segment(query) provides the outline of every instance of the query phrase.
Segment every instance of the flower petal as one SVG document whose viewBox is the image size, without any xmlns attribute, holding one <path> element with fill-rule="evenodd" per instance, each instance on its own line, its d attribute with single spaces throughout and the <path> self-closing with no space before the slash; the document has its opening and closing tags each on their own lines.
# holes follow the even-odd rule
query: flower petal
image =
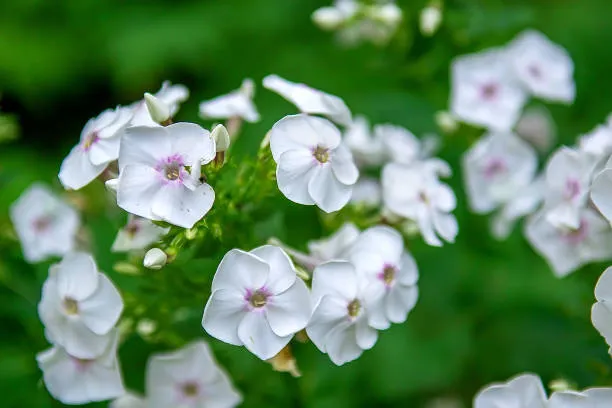
<svg viewBox="0 0 612 408">
<path fill-rule="evenodd" d="M 221 289 L 226 289 L 236 291 L 244 296 L 248 290 L 256 290 L 261 288 L 265 283 L 268 277 L 270 268 L 268 264 L 258 257 L 250 253 L 237 249 L 232 249 L 222 259 L 214 276 L 211 289 L 214 292 Z"/>
<path fill-rule="evenodd" d="M 308 191 L 308 185 L 318 168 L 312 154 L 306 150 L 291 150 L 285 152 L 280 156 L 276 172 L 276 176 L 279 189 L 288 199 L 299 204 L 306 205 L 312 205 L 314 202 Z"/>
<path fill-rule="evenodd" d="M 333 363 L 339 366 L 356 359 L 361 355 L 363 351 L 357 343 L 356 336 L 356 325 L 347 320 L 334 327 L 327 336 L 326 341 L 326 350 Z"/>
<path fill-rule="evenodd" d="M 341 144 L 333 152 L 331 163 L 332 169 L 336 178 L 342 183 L 346 185 L 354 185 L 359 177 L 359 171 L 356 166 L 351 153 L 348 148 Z"/>
<path fill-rule="evenodd" d="M 403 323 L 407 318 L 408 312 L 414 308 L 418 298 L 418 290 L 416 286 L 406 286 L 400 284 L 396 285 L 390 290 L 385 298 L 385 310 L 387 318 L 394 323 Z"/>
<path fill-rule="evenodd" d="M 205 331 L 212 336 L 226 343 L 239 346 L 243 344 L 238 335 L 238 327 L 247 312 L 245 308 L 245 300 L 241 293 L 230 289 L 218 289 L 213 292 L 205 307 L 202 321 L 202 325 Z"/>
<path fill-rule="evenodd" d="M 369 326 L 368 322 L 366 318 L 361 318 L 356 321 L 356 340 L 357 344 L 360 348 L 364 350 L 371 349 L 376 343 L 378 338 L 378 334 L 377 330 Z"/>
<path fill-rule="evenodd" d="M 312 292 L 313 306 L 316 306 L 324 295 L 330 295 L 336 298 L 342 299 L 348 303 L 356 298 L 358 289 L 357 280 L 358 280 L 355 268 L 351 263 L 340 261 L 330 261 L 322 264 L 316 267 L 313 273 L 312 282 Z"/>
<path fill-rule="evenodd" d="M 326 338 L 333 328 L 340 324 L 344 321 L 348 320 L 347 302 L 342 299 L 334 297 L 333 295 L 324 295 L 316 307 L 312 316 L 306 328 L 306 331 L 309 337 L 320 351 L 326 352 Z"/>
<path fill-rule="evenodd" d="M 272 330 L 278 336 L 286 336 L 291 335 L 306 327 L 311 316 L 312 312 L 310 294 L 304 282 L 300 279 L 296 279 L 293 285 L 284 292 L 272 297 L 266 306 L 265 314 Z"/>
<path fill-rule="evenodd" d="M 264 314 L 258 311 L 254 311 L 246 314 L 238 327 L 238 336 L 246 348 L 262 360 L 267 360 L 273 357 L 277 354 L 288 344 L 292 337 L 292 334 L 284 337 L 277 336 L 272 330 Z"/>
<path fill-rule="evenodd" d="M 203 184 L 193 191 L 181 185 L 166 184 L 158 191 L 153 200 L 151 210 L 155 216 L 172 224 L 185 228 L 191 228 L 201 219 L 205 216 L 212 207 L 215 196 L 214 190 L 207 184 Z"/>
<path fill-rule="evenodd" d="M 209 162 L 214 159 L 216 152 L 215 143 L 211 136 L 209 131 L 196 124 L 192 123 L 180 122 L 167 126 L 166 129 L 170 136 L 172 153 L 181 155 L 187 164 L 195 165 L 199 162 L 204 164 Z"/>
<path fill-rule="evenodd" d="M 330 165 L 321 165 L 318 172 L 313 175 L 308 184 L 308 192 L 314 201 L 320 209 L 327 213 L 335 212 L 343 208 L 350 201 L 352 190 L 352 186 L 348 186 L 341 183 L 335 176 Z"/>
<path fill-rule="evenodd" d="M 159 161 L 167 157 L 173 153 L 171 147 L 171 138 L 167 131 L 164 127 L 135 126 L 127 129 L 121 139 L 120 145 L 119 162 L 119 168 L 122 173 L 124 168 L 129 165 L 144 165 L 155 168 Z"/>
<path fill-rule="evenodd" d="M 153 199 L 160 190 L 162 184 L 160 180 L 160 176 L 154 168 L 140 165 L 130 165 L 123 168 L 119 178 L 117 190 L 117 203 L 119 207 L 135 215 L 154 220 L 159 220 L 160 218 L 152 213 L 152 207 Z"/>
<path fill-rule="evenodd" d="M 99 282 L 96 291 L 85 300 L 79 303 L 79 314 L 84 324 L 95 333 L 99 335 L 103 335 L 109 332 L 116 324 L 123 309 L 123 301 L 118 291 L 111 281 L 103 274 L 99 273 L 98 278 Z"/>
<path fill-rule="evenodd" d="M 81 301 L 92 295 L 98 286 L 99 283 L 97 267 L 92 256 L 82 252 L 74 252 L 66 255 L 57 268 L 57 285 L 58 293 L 61 298 L 69 297 L 77 301 Z"/>
<path fill-rule="evenodd" d="M 103 163 L 95 166 L 90 160 L 88 154 L 82 149 L 80 145 L 76 145 L 62 163 L 58 177 L 64 188 L 69 189 L 77 190 L 87 185 L 102 173 L 107 166 L 107 163 Z"/>
<path fill-rule="evenodd" d="M 266 262 L 269 266 L 269 273 L 264 286 L 273 294 L 279 294 L 285 291 L 293 285 L 297 278 L 296 272 L 293 263 L 286 253 L 279 247 L 271 245 L 265 245 L 249 251 L 250 253 L 257 256 Z"/>
</svg>

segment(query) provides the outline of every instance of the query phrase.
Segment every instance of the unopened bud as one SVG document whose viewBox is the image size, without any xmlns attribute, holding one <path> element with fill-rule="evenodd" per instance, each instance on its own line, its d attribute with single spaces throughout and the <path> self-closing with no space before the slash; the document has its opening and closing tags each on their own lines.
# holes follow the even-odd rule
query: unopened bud
<svg viewBox="0 0 612 408">
<path fill-rule="evenodd" d="M 216 152 L 224 152 L 229 149 L 230 143 L 230 137 L 228 132 L 224 125 L 218 123 L 211 132 L 211 136 L 215 142 L 216 146 Z"/>
<path fill-rule="evenodd" d="M 169 106 L 164 102 L 159 99 L 153 95 L 149 93 L 145 93 L 144 98 L 146 106 L 153 121 L 160 124 L 167 124 L 171 118 L 171 114 Z"/>
<path fill-rule="evenodd" d="M 267 361 L 271 364 L 274 370 L 280 372 L 286 372 L 290 373 L 294 377 L 300 377 L 301 374 L 297 366 L 296 360 L 292 353 L 289 345 L 287 345 L 276 355 Z"/>
<path fill-rule="evenodd" d="M 388 3 L 381 6 L 376 7 L 375 18 L 381 21 L 387 25 L 392 27 L 398 25 L 402 18 L 402 11 L 396 4 L 392 3 Z"/>
<path fill-rule="evenodd" d="M 113 265 L 113 268 L 116 272 L 127 275 L 140 275 L 141 272 L 139 268 L 132 264 L 128 262 L 118 262 Z"/>
<path fill-rule="evenodd" d="M 565 391 L 572 390 L 572 386 L 570 384 L 567 380 L 560 378 L 562 379 L 556 379 L 550 382 L 549 384 L 549 388 L 554 392 L 561 392 Z"/>
<path fill-rule="evenodd" d="M 442 19 L 442 11 L 438 5 L 430 5 L 421 10 L 420 17 L 420 29 L 421 33 L 425 36 L 431 36 L 436 33 L 441 23 Z"/>
<path fill-rule="evenodd" d="M 196 238 L 197 236 L 198 229 L 195 227 L 194 228 L 188 229 L 185 232 L 185 238 L 188 240 L 192 240 Z"/>
<path fill-rule="evenodd" d="M 312 19 L 315 24 L 320 28 L 324 30 L 333 30 L 339 27 L 344 21 L 344 17 L 340 11 L 333 7 L 324 7 L 316 10 L 312 15 Z"/>
<path fill-rule="evenodd" d="M 435 116 L 435 120 L 438 126 L 444 133 L 448 134 L 452 134 L 458 129 L 459 125 L 457 121 L 454 116 L 450 113 L 446 111 L 438 111 Z"/>
<path fill-rule="evenodd" d="M 158 248 L 153 248 L 146 252 L 143 262 L 144 267 L 151 269 L 157 270 L 162 268 L 167 262 L 168 257 L 165 252 Z"/>
<path fill-rule="evenodd" d="M 149 337 L 152 333 L 154 333 L 157 328 L 157 326 L 156 322 L 150 319 L 144 318 L 139 321 L 136 327 L 136 331 L 141 337 L 145 338 Z"/>
<path fill-rule="evenodd" d="M 118 183 L 118 179 L 116 178 L 112 179 L 110 179 L 105 182 L 105 186 L 107 190 L 116 193 L 117 191 Z"/>
</svg>

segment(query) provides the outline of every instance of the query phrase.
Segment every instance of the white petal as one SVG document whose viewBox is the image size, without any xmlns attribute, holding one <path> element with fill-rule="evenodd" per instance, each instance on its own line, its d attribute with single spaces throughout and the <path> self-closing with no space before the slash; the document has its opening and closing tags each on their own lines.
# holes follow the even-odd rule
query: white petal
<svg viewBox="0 0 612 408">
<path fill-rule="evenodd" d="M 108 347 L 112 339 L 111 334 L 98 335 L 91 331 L 83 322 L 78 319 L 72 319 L 68 318 L 63 326 L 60 327 L 61 331 L 51 331 L 52 327 L 48 328 L 51 332 L 54 340 L 65 348 L 67 353 L 73 356 L 84 359 L 91 359 L 100 356 Z"/>
<path fill-rule="evenodd" d="M 80 145 L 76 145 L 62 163 L 59 174 L 59 179 L 65 189 L 70 189 L 77 190 L 87 185 L 102 173 L 108 164 L 104 163 L 95 166 L 90 160 L 87 152 L 83 151 Z"/>
<path fill-rule="evenodd" d="M 159 161 L 172 154 L 170 135 L 164 127 L 133 126 L 127 129 L 120 142 L 119 167 L 121 173 L 127 165 L 144 165 L 155 168 Z"/>
<path fill-rule="evenodd" d="M 341 144 L 333 152 L 331 163 L 332 169 L 336 178 L 342 183 L 346 185 L 354 185 L 359 177 L 359 172 L 355 164 L 351 153 L 348 148 Z"/>
<path fill-rule="evenodd" d="M 333 295 L 325 295 L 316 307 L 309 323 L 306 329 L 308 336 L 320 351 L 326 352 L 326 340 L 328 335 L 332 329 L 343 322 L 348 320 L 348 315 L 347 306 L 348 302 L 343 299 L 334 297 Z"/>
<path fill-rule="evenodd" d="M 81 301 L 87 298 L 95 291 L 99 284 L 97 267 L 92 256 L 88 254 L 80 252 L 75 252 L 65 256 L 57 269 L 57 285 L 58 293 L 61 298 L 69 297 L 74 300 Z"/>
<path fill-rule="evenodd" d="M 278 294 L 285 291 L 293 285 L 297 278 L 296 272 L 293 263 L 287 254 L 279 247 L 271 245 L 265 245 L 249 251 L 250 253 L 260 258 L 269 265 L 269 273 L 266 281 L 263 286 L 273 294 Z"/>
<path fill-rule="evenodd" d="M 403 239 L 399 232 L 392 228 L 387 226 L 375 226 L 369 228 L 362 232 L 352 249 L 353 254 L 361 252 L 374 252 L 384 260 L 384 262 L 397 266 L 404 251 L 404 244 Z"/>
<path fill-rule="evenodd" d="M 306 150 L 291 150 L 283 153 L 280 157 L 276 172 L 276 176 L 279 189 L 288 199 L 299 204 L 308 205 L 315 204 L 308 191 L 308 185 L 313 175 L 317 169 L 317 165 L 311 153 Z"/>
<path fill-rule="evenodd" d="M 290 150 L 305 150 L 312 151 L 318 146 L 333 150 L 340 144 L 341 138 L 340 132 L 332 123 L 327 120 L 302 114 L 287 116 L 275 123 L 270 132 L 270 147 L 275 161 L 278 162 L 281 155 Z"/>
<path fill-rule="evenodd" d="M 612 267 L 608 267 L 601 275 L 598 280 L 595 289 L 595 296 L 598 301 L 607 301 L 612 302 Z"/>
<path fill-rule="evenodd" d="M 343 184 L 337 179 L 329 165 L 321 165 L 318 172 L 313 175 L 308 184 L 308 192 L 314 201 L 320 209 L 327 213 L 335 212 L 343 208 L 349 202 L 352 191 L 352 186 L 348 186 Z"/>
<path fill-rule="evenodd" d="M 99 278 L 99 282 L 96 290 L 93 294 L 83 301 L 79 303 L 79 314 L 84 324 L 95 333 L 101 335 L 107 334 L 116 324 L 123 309 L 123 301 L 118 291 L 111 281 L 104 274 L 98 274 Z"/>
<path fill-rule="evenodd" d="M 155 196 L 161 188 L 160 176 L 157 171 L 150 167 L 139 165 L 130 165 L 123 168 L 120 174 L 117 191 L 117 203 L 119 207 L 133 214 L 153 220 L 160 220 L 152 212 L 152 202 Z"/>
<path fill-rule="evenodd" d="M 454 215 L 438 212 L 434 212 L 433 217 L 433 225 L 435 230 L 438 235 L 446 241 L 452 243 L 455 239 L 458 233 L 458 224 L 456 219 Z"/>
<path fill-rule="evenodd" d="M 242 342 L 238 336 L 238 327 L 246 312 L 244 296 L 240 292 L 229 289 L 218 289 L 213 292 L 206 305 L 202 321 L 202 325 L 208 334 L 224 342 L 234 345 L 242 346 Z"/>
<path fill-rule="evenodd" d="M 399 284 L 397 284 L 390 290 L 385 298 L 385 309 L 387 318 L 394 323 L 403 323 L 407 318 L 408 313 L 416 304 L 418 297 L 418 289 L 414 286 L 406 286 Z"/>
<path fill-rule="evenodd" d="M 202 184 L 195 190 L 191 190 L 182 185 L 165 184 L 157 193 L 153 199 L 151 210 L 154 216 L 175 225 L 185 228 L 191 228 L 201 219 L 205 216 L 212 207 L 215 196 L 214 190 L 207 184 Z"/>
<path fill-rule="evenodd" d="M 235 91 L 229 94 L 220 96 L 216 98 L 200 103 L 199 108 L 200 116 L 204 118 L 227 119 L 237 116 L 242 118 L 249 122 L 258 122 L 260 117 L 255 106 L 250 98 L 239 91 Z"/>
<path fill-rule="evenodd" d="M 326 295 L 332 296 L 336 298 L 342 299 L 348 303 L 356 298 L 358 289 L 358 280 L 355 268 L 351 263 L 340 261 L 332 261 L 318 265 L 313 272 L 312 283 L 312 290 L 313 306 L 316 306 L 322 297 Z"/>
<path fill-rule="evenodd" d="M 612 169 L 608 168 L 599 173 L 594 179 L 591 188 L 591 199 L 597 208 L 607 220 L 612 220 Z"/>
<path fill-rule="evenodd" d="M 377 330 L 369 326 L 368 322 L 366 318 L 361 318 L 356 323 L 356 340 L 357 344 L 360 348 L 364 350 L 371 349 L 376 343 L 378 338 L 378 334 Z"/>
<path fill-rule="evenodd" d="M 337 365 L 342 365 L 356 359 L 361 355 L 363 351 L 357 343 L 356 336 L 356 325 L 348 321 L 345 321 L 333 328 L 328 335 L 326 339 L 326 350 L 333 363 Z"/>
<path fill-rule="evenodd" d="M 220 263 L 213 279 L 211 290 L 214 292 L 221 289 L 228 289 L 246 295 L 247 290 L 256 290 L 263 287 L 269 275 L 269 265 L 258 257 L 238 249 L 231 249 L 224 257 Z"/>
<path fill-rule="evenodd" d="M 288 344 L 292 337 L 292 334 L 284 337 L 277 336 L 272 330 L 264 314 L 259 311 L 255 311 L 246 314 L 238 327 L 238 336 L 246 348 L 262 360 L 267 360 L 273 357 L 277 354 Z"/>
<path fill-rule="evenodd" d="M 310 294 L 304 282 L 300 279 L 296 279 L 293 285 L 284 292 L 272 297 L 266 306 L 265 314 L 271 328 L 274 333 L 280 337 L 291 335 L 305 328 L 312 314 Z"/>
<path fill-rule="evenodd" d="M 92 164 L 97 165 L 105 164 L 118 159 L 119 153 L 120 141 L 120 137 L 112 137 L 114 138 L 102 139 L 102 138 L 92 144 L 90 149 L 88 153 L 89 154 L 89 158 Z"/>
<path fill-rule="evenodd" d="M 321 261 L 342 260 L 348 256 L 348 250 L 354 243 L 360 234 L 359 230 L 354 224 L 347 222 L 341 226 L 338 230 L 328 237 L 308 242 L 308 249 L 310 253 Z"/>
<path fill-rule="evenodd" d="M 172 153 L 181 155 L 187 164 L 195 165 L 199 162 L 203 163 L 207 163 L 214 159 L 216 152 L 215 143 L 211 136 L 209 131 L 194 123 L 189 123 L 184 122 L 172 124 L 165 128 L 170 136 L 172 149 Z"/>
</svg>

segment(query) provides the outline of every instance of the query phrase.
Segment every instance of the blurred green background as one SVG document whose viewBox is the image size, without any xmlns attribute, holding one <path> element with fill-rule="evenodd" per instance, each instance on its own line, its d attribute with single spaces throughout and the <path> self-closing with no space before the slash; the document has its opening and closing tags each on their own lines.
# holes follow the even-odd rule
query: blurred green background
<svg viewBox="0 0 612 408">
<path fill-rule="evenodd" d="M 203 122 L 197 118 L 197 103 L 237 88 L 245 76 L 258 82 L 272 72 L 343 97 L 353 112 L 365 114 L 374 122 L 390 122 L 405 126 L 417 134 L 436 131 L 434 113 L 447 107 L 449 65 L 453 56 L 503 44 L 527 26 L 539 29 L 570 52 L 576 64 L 577 100 L 573 106 L 550 106 L 563 143 L 572 143 L 576 136 L 593 128 L 612 111 L 612 33 L 610 0 L 458 0 L 445 2 L 444 19 L 437 35 L 425 39 L 418 30 L 418 12 L 427 2 L 419 0 L 399 1 L 406 15 L 397 39 L 384 49 L 366 45 L 348 49 L 339 46 L 330 33 L 322 32 L 311 23 L 310 14 L 327 0 L 104 0 L 2 0 L 0 4 L 0 110 L 15 115 L 23 134 L 17 142 L 0 145 L 0 407 L 61 407 L 48 396 L 33 356 L 47 346 L 35 308 L 50 262 L 31 266 L 21 260 L 19 244 L 11 237 L 7 208 L 32 181 L 41 180 L 62 191 L 56 177 L 61 161 L 76 141 L 85 122 L 106 108 L 139 100 L 144 91 L 156 91 L 164 79 L 187 85 L 192 93 L 177 119 Z M 489 382 L 503 380 L 525 370 L 540 373 L 546 382 L 563 376 L 581 387 L 612 384 L 611 363 L 604 341 L 589 322 L 595 281 L 606 265 L 592 265 L 562 280 L 556 279 L 543 260 L 532 252 L 518 229 L 507 242 L 497 243 L 489 237 L 487 219 L 467 212 L 458 162 L 474 135 L 446 136 L 441 154 L 456 170 L 451 182 L 458 196 L 460 232 L 457 243 L 440 248 L 427 247 L 417 240 L 409 245 L 420 267 L 420 300 L 406 323 L 382 332 L 376 347 L 354 362 L 337 368 L 311 345 L 297 345 L 295 351 L 304 377 L 297 380 L 277 372 L 245 351 L 210 339 L 217 356 L 245 397 L 244 407 L 425 407 L 438 397 L 457 398 L 467 407 L 476 391 Z M 123 258 L 108 251 L 124 216 L 108 209 L 102 185 L 93 185 L 70 197 L 84 207 L 83 220 L 90 229 L 92 248 L 99 264 L 121 288 L 143 278 L 125 277 L 112 272 L 113 263 Z M 279 200 L 279 217 L 271 231 L 302 249 L 306 241 L 325 234 L 314 209 Z M 253 155 L 264 133 L 283 115 L 294 112 L 292 106 L 273 93 L 258 88 L 255 101 L 263 117 L 260 123 L 245 126 L 233 156 Z M 135 334 L 121 347 L 120 356 L 127 386 L 142 392 L 146 358 L 152 351 L 166 348 L 163 344 L 148 344 Z M 204 338 L 198 308 L 187 331 L 194 338 Z M 204 296 L 188 303 L 204 305 Z"/>
</svg>

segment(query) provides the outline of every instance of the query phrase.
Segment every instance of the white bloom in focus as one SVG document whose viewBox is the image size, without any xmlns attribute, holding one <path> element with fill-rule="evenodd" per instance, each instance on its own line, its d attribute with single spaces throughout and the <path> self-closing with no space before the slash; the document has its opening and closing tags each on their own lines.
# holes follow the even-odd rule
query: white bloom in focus
<svg viewBox="0 0 612 408">
<path fill-rule="evenodd" d="M 87 185 L 97 177 L 107 168 L 108 164 L 118 158 L 121 136 L 132 118 L 132 112 L 129 108 L 118 107 L 114 110 L 106 110 L 97 117 L 89 120 L 82 131 L 79 144 L 74 147 L 62 163 L 59 173 L 59 180 L 66 189 L 78 190 Z"/>
<path fill-rule="evenodd" d="M 110 332 L 117 322 L 123 308 L 123 302 L 118 291 L 110 280 L 103 274 L 98 271 L 94 260 L 90 254 L 77 252 L 66 255 L 60 263 L 54 265 L 50 268 L 49 275 L 43 286 L 41 300 L 38 306 L 38 313 L 45 327 L 45 333 L 50 342 L 63 347 L 71 355 L 79 358 L 88 359 L 97 357 L 107 348 L 111 337 Z"/>
<path fill-rule="evenodd" d="M 591 319 L 594 326 L 604 338 L 607 344 L 612 348 L 612 267 L 609 267 L 603 272 L 598 281 L 595 288 L 595 296 L 597 301 L 593 306 L 591 312 Z"/>
<path fill-rule="evenodd" d="M 418 138 L 405 128 L 399 126 L 388 124 L 383 124 L 374 126 L 374 132 L 377 138 L 382 141 L 387 157 L 394 162 L 404 164 L 410 164 L 416 161 L 421 155 L 421 144 Z"/>
<path fill-rule="evenodd" d="M 535 106 L 526 108 L 521 116 L 515 128 L 517 135 L 528 142 L 541 152 L 548 152 L 555 142 L 557 130 L 555 124 L 549 111 L 544 106 Z"/>
<path fill-rule="evenodd" d="M 114 252 L 127 252 L 137 250 L 141 250 L 158 241 L 169 231 L 169 228 L 160 227 L 145 218 L 129 215 L 128 222 L 123 228 L 119 230 L 111 249 Z"/>
<path fill-rule="evenodd" d="M 352 123 L 343 134 L 343 142 L 352 152 L 356 162 L 360 166 L 378 166 L 384 163 L 386 159 L 386 152 L 382 141 L 378 135 L 371 133 L 369 124 L 366 118 L 362 116 L 357 116 Z"/>
<path fill-rule="evenodd" d="M 216 152 L 215 144 L 208 131 L 195 124 L 189 123 L 176 123 L 165 127 L 133 127 L 128 129 L 121 142 L 121 151 L 119 159 L 120 174 L 117 191 L 117 202 L 120 207 L 133 214 L 152 220 L 162 220 L 181 227 L 190 228 L 206 214 L 212 207 L 215 195 L 211 186 L 200 181 L 200 167 L 214 159 Z"/>
<path fill-rule="evenodd" d="M 157 354 L 151 357 L 147 365 L 146 383 L 147 399 L 147 408 L 198 408 L 202 407 L 231 408 L 240 404 L 243 399 L 231 383 L 227 374 L 216 364 L 209 346 L 204 341 L 196 341 L 176 351 Z"/>
<path fill-rule="evenodd" d="M 535 250 L 545 258 L 557 277 L 563 277 L 589 262 L 603 261 L 612 258 L 612 230 L 609 224 L 595 211 L 589 208 L 585 208 L 578 214 L 579 227 L 575 229 L 564 227 L 556 227 L 547 220 L 545 209 L 530 218 L 526 224 L 525 233 L 528 240 Z"/>
<path fill-rule="evenodd" d="M 612 388 L 591 388 L 581 391 L 560 391 L 553 393 L 546 408 L 605 408 L 611 406 L 612 402 Z"/>
<path fill-rule="evenodd" d="M 544 181 L 542 177 L 538 177 L 533 182 L 517 191 L 515 195 L 507 202 L 502 207 L 494 216 L 491 223 L 491 228 L 493 236 L 499 240 L 506 239 L 510 234 L 517 220 L 523 217 L 534 213 L 543 200 L 544 196 Z"/>
<path fill-rule="evenodd" d="M 189 95 L 189 90 L 183 85 L 177 84 L 173 85 L 168 81 L 164 81 L 161 88 L 157 93 L 152 95 L 166 106 L 167 106 L 170 114 L 170 118 L 175 116 L 182 102 L 186 101 Z M 131 119 L 130 126 L 159 126 L 157 122 L 152 119 L 144 99 L 141 100 L 129 106 L 133 113 L 133 118 Z"/>
<path fill-rule="evenodd" d="M 77 211 L 55 195 L 45 186 L 38 183 L 34 183 L 24 191 L 16 201 L 11 204 L 9 212 L 11 220 L 21 243 L 25 260 L 29 262 L 36 262 L 41 261 L 51 256 L 62 256 L 74 249 L 76 236 L 80 223 Z"/>
<path fill-rule="evenodd" d="M 131 392 L 127 392 L 126 394 L 114 400 L 109 406 L 109 408 L 147 408 L 146 401 L 143 397 L 138 396 L 138 395 Z"/>
<path fill-rule="evenodd" d="M 512 74 L 507 52 L 500 49 L 494 49 L 476 54 L 461 56 L 454 60 L 452 66 L 452 76 L 451 113 L 458 119 L 470 124 L 481 126 L 495 130 L 507 131 L 512 128 L 518 119 L 521 110 L 526 100 L 527 96 L 523 89 L 517 82 Z"/>
<path fill-rule="evenodd" d="M 580 150 L 588 153 L 596 157 L 607 158 L 612 152 L 612 114 L 607 119 L 606 123 L 597 126 L 590 132 L 579 137 L 578 145 Z"/>
<path fill-rule="evenodd" d="M 574 65 L 571 58 L 565 49 L 552 42 L 540 32 L 533 30 L 526 30 L 517 36 L 508 46 L 511 63 L 518 78 L 533 95 L 549 101 L 573 102 L 575 95 L 575 84 L 573 78 Z"/>
<path fill-rule="evenodd" d="M 434 246 L 442 246 L 441 238 L 448 242 L 453 242 L 458 232 L 457 220 L 450 212 L 456 208 L 456 198 L 449 186 L 439 181 L 434 171 L 448 170 L 438 165 L 444 162 L 436 161 L 430 161 L 423 164 L 408 166 L 395 163 L 386 164 L 382 172 L 382 180 L 383 200 L 385 207 L 393 213 L 412 220 L 417 223 L 421 234 L 428 244 Z"/>
<path fill-rule="evenodd" d="M 562 147 L 551 156 L 547 164 L 545 172 L 546 181 L 545 196 L 545 207 L 547 211 L 546 219 L 555 226 L 575 229 L 579 227 L 579 214 L 588 201 L 590 184 L 594 168 L 597 163 L 591 156 L 580 151 L 566 147 Z"/>
<path fill-rule="evenodd" d="M 168 257 L 165 252 L 158 248 L 153 248 L 146 252 L 143 261 L 143 266 L 149 269 L 158 270 L 165 266 L 167 262 Z"/>
<path fill-rule="evenodd" d="M 546 392 L 538 375 L 531 374 L 523 374 L 510 380 L 506 383 L 496 384 L 490 385 L 479 392 L 474 399 L 474 408 L 500 408 L 504 407 L 521 408 L 548 408 Z"/>
<path fill-rule="evenodd" d="M 300 112 L 308 114 L 316 114 L 325 116 L 340 125 L 349 126 L 352 120 L 350 111 L 342 99 L 336 96 L 325 93 L 301 83 L 295 83 L 282 78 L 276 75 L 268 75 L 263 80 L 263 86 L 268 89 L 278 94 L 296 106 Z"/>
<path fill-rule="evenodd" d="M 352 187 L 357 181 L 359 173 L 349 149 L 342 144 L 339 130 L 326 119 L 301 114 L 288 116 L 275 123 L 270 132 L 270 146 L 273 157 L 277 164 L 276 176 L 279 189 L 288 199 L 299 204 L 308 205 L 316 204 L 319 208 L 328 213 L 340 210 L 347 204 L 351 197 Z"/>
<path fill-rule="evenodd" d="M 67 353 L 65 349 L 58 345 L 40 353 L 35 357 L 42 372 L 45 385 L 51 395 L 64 404 L 76 405 L 117 398 L 125 394 L 119 365 L 116 354 L 118 335 L 116 330 L 109 334 L 110 342 L 100 355 L 90 359 L 77 358 Z"/>
<path fill-rule="evenodd" d="M 227 343 L 239 346 L 243 345 L 260 359 L 265 360 L 272 358 L 287 345 L 295 333 L 303 329 L 308 322 L 311 315 L 311 307 L 309 291 L 303 281 L 297 277 L 294 267 L 290 259 L 282 249 L 268 244 L 248 252 L 233 249 L 225 255 L 216 272 L 212 284 L 212 293 L 205 307 L 202 323 L 204 329 L 212 336 Z"/>
<path fill-rule="evenodd" d="M 322 263 L 323 262 L 334 260 L 347 260 L 348 252 L 350 248 L 357 239 L 360 233 L 359 229 L 354 224 L 347 222 L 341 226 L 338 230 L 328 237 L 308 242 L 308 248 L 310 255 L 314 257 Z"/>
<path fill-rule="evenodd" d="M 478 140 L 463 156 L 462 164 L 468 199 L 472 210 L 477 213 L 487 213 L 512 200 L 518 192 L 528 186 L 534 178 L 537 168 L 537 153 L 529 144 L 511 133 L 491 133 Z"/>
<path fill-rule="evenodd" d="M 385 226 L 376 226 L 363 231 L 351 248 L 349 259 L 356 269 L 359 275 L 365 278 L 367 283 L 365 291 L 368 310 L 368 321 L 371 326 L 378 329 L 387 329 L 391 323 L 403 323 L 407 318 L 408 314 L 414 307 L 418 298 L 418 272 L 416 264 L 411 255 L 404 250 L 404 244 L 401 236 L 395 229 Z"/>
<path fill-rule="evenodd" d="M 227 119 L 235 117 L 239 117 L 249 122 L 259 122 L 260 116 L 252 100 L 254 92 L 254 84 L 252 80 L 247 78 L 243 82 L 240 89 L 233 91 L 228 94 L 217 97 L 200 103 L 199 108 L 199 113 L 202 118 L 207 119 Z"/>
<path fill-rule="evenodd" d="M 368 207 L 375 207 L 379 206 L 382 200 L 382 189 L 380 184 L 376 179 L 365 177 L 360 177 L 357 182 L 353 187 L 353 191 L 350 202 L 355 205 L 362 205 Z"/>
<path fill-rule="evenodd" d="M 307 334 L 319 350 L 328 354 L 334 364 L 339 365 L 355 360 L 366 350 L 372 348 L 378 339 L 378 332 L 368 324 L 368 303 L 364 296 L 364 282 L 350 262 L 332 261 L 318 266 L 313 272 L 312 285 L 312 296 L 315 307 L 312 317 L 306 329 Z"/>
</svg>

